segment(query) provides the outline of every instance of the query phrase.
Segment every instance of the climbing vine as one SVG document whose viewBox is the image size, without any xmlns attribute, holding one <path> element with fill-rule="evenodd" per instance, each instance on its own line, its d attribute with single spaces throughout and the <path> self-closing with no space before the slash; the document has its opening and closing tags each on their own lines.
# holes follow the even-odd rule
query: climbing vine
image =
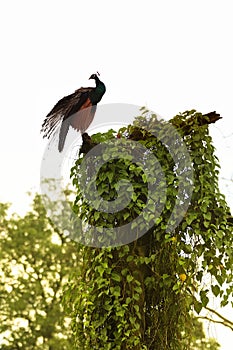
<svg viewBox="0 0 233 350">
<path fill-rule="evenodd" d="M 172 139 L 170 128 L 166 134 L 166 121 L 158 121 L 157 116 L 142 108 L 142 115 L 136 118 L 134 124 L 121 129 L 117 133 L 112 130 L 106 133 L 92 135 L 88 150 L 92 149 L 97 144 L 103 144 L 108 141 L 105 151 L 114 154 L 118 147 L 116 138 L 140 143 L 144 147 L 138 151 L 141 162 L 135 161 L 131 152 L 121 158 L 103 159 L 103 155 L 98 152 L 94 155 L 96 163 L 102 164 L 95 179 L 97 191 L 103 200 L 111 202 L 117 199 L 123 200 L 130 183 L 133 189 L 130 200 L 125 208 L 113 213 L 97 210 L 102 200 L 96 200 L 95 205 L 91 205 L 82 193 L 80 185 L 80 170 L 85 157 L 85 152 L 78 158 L 75 165 L 71 170 L 71 177 L 76 190 L 76 199 L 73 206 L 73 210 L 76 216 L 82 219 L 82 229 L 78 226 L 79 234 L 87 237 L 90 246 L 79 246 L 82 256 L 79 273 L 71 276 L 64 295 L 64 302 L 73 319 L 72 325 L 77 349 L 190 349 L 188 341 L 192 324 L 190 313 L 193 309 L 198 313 L 208 305 L 210 293 L 221 298 L 221 305 L 227 305 L 232 291 L 232 224 L 229 220 L 229 209 L 218 187 L 218 172 L 219 164 L 214 152 L 214 148 L 208 128 L 209 118 L 193 110 L 185 112 L 174 117 L 169 122 L 180 135 L 191 157 L 193 176 L 189 178 L 190 168 L 183 166 L 183 172 L 187 174 L 187 182 L 183 187 L 183 198 L 189 197 L 189 207 L 173 230 L 168 230 L 168 223 L 178 200 L 180 182 L 177 168 L 182 166 L 185 160 L 183 154 L 178 155 L 175 162 L 166 143 L 166 138 Z M 131 224 L 131 228 L 120 232 L 118 239 L 124 241 L 124 236 L 136 228 L 138 235 L 137 239 L 119 246 L 111 246 L 111 237 L 107 237 L 102 234 L 104 228 L 120 227 L 126 224 Z M 166 196 L 161 198 L 162 212 L 158 215 L 154 198 L 149 196 L 148 187 L 156 183 L 157 188 L 166 188 Z M 90 189 L 94 180 L 92 176 L 93 161 L 85 163 L 86 187 Z M 135 224 L 134 219 L 142 214 L 147 223 L 154 222 L 144 235 L 139 234 L 146 229 L 142 220 Z M 154 154 L 160 163 L 161 168 L 155 167 L 149 154 Z M 102 244 L 102 248 L 94 248 L 93 231 L 97 232 L 95 239 Z M 185 189 L 192 185 L 192 195 Z M 147 164 L 147 172 L 143 169 L 143 164 Z M 148 210 L 144 214 L 145 206 Z"/>
</svg>

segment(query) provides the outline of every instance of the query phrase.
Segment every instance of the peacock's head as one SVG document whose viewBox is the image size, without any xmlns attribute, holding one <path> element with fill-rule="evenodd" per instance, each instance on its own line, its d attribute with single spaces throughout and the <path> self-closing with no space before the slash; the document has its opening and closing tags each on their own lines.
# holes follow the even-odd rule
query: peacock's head
<svg viewBox="0 0 233 350">
<path fill-rule="evenodd" d="M 94 80 L 98 79 L 98 77 L 99 73 L 97 71 L 97 74 L 92 74 L 89 79 L 94 79 Z"/>
</svg>

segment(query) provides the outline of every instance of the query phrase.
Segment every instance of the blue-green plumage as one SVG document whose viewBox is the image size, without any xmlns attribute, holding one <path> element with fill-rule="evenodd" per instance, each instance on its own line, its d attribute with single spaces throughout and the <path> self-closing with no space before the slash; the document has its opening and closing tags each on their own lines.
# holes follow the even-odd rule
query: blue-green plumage
<svg viewBox="0 0 233 350">
<path fill-rule="evenodd" d="M 106 90 L 106 88 L 103 82 L 102 83 L 96 74 L 94 74 L 88 79 L 95 79 L 96 83 L 96 88 L 92 91 L 90 93 L 90 99 L 93 104 L 97 104 L 102 98 Z"/>
</svg>

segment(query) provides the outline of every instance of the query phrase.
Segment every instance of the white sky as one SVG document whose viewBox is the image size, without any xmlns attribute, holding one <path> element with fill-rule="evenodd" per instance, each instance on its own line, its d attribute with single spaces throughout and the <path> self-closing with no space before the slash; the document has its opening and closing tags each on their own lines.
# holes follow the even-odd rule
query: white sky
<svg viewBox="0 0 233 350">
<path fill-rule="evenodd" d="M 46 144 L 39 132 L 43 119 L 58 99 L 82 86 L 89 86 L 89 75 L 98 70 L 108 89 L 101 103 L 123 102 L 139 105 L 145 105 L 166 118 L 170 118 L 179 112 L 193 108 L 204 113 L 215 110 L 224 118 L 211 127 L 222 168 L 222 176 L 229 179 L 233 176 L 232 153 L 233 128 L 232 124 L 233 40 L 232 1 L 199 0 L 191 1 L 183 0 L 125 1 L 119 0 L 115 2 L 102 0 L 76 1 L 47 1 L 11 0 L 0 4 L 1 61 L 0 66 L 1 121 L 0 136 L 1 171 L 0 200 L 13 202 L 13 208 L 18 212 L 24 211 L 28 201 L 25 193 L 29 190 L 38 190 L 41 158 Z M 224 350 L 230 350 L 233 337 L 230 331 L 219 327 L 214 327 Z M 233 208 L 232 185 L 225 191 L 229 202 Z"/>
</svg>

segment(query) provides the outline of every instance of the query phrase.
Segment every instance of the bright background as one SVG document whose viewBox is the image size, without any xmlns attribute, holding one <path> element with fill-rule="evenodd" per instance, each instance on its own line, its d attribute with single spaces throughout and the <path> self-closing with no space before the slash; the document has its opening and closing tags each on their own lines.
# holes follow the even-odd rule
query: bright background
<svg viewBox="0 0 233 350">
<path fill-rule="evenodd" d="M 77 1 L 66 0 L 60 1 L 51 0 L 47 1 L 10 0 L 0 3 L 0 17 L 1 53 L 0 57 L 1 105 L 0 151 L 1 165 L 0 202 L 13 202 L 13 209 L 19 213 L 24 213 L 29 202 L 26 191 L 39 191 L 40 165 L 46 142 L 39 133 L 43 119 L 58 99 L 80 87 L 92 84 L 87 80 L 91 74 L 98 70 L 107 87 L 107 91 L 101 103 L 122 102 L 146 106 L 168 119 L 179 112 L 193 108 L 204 113 L 215 110 L 224 118 L 210 127 L 222 168 L 221 175 L 221 187 L 233 210 L 233 186 L 229 180 L 233 177 L 232 155 L 233 147 L 232 107 L 233 55 L 232 44 L 233 26 L 231 1 L 200 0 L 114 1 L 101 0 Z M 212 326 L 209 330 L 209 334 L 218 338 L 222 345 L 222 350 L 230 350 L 233 339 L 232 332 L 221 326 Z M 225 313 L 228 318 L 232 318 L 232 310 L 228 307 Z"/>
</svg>

